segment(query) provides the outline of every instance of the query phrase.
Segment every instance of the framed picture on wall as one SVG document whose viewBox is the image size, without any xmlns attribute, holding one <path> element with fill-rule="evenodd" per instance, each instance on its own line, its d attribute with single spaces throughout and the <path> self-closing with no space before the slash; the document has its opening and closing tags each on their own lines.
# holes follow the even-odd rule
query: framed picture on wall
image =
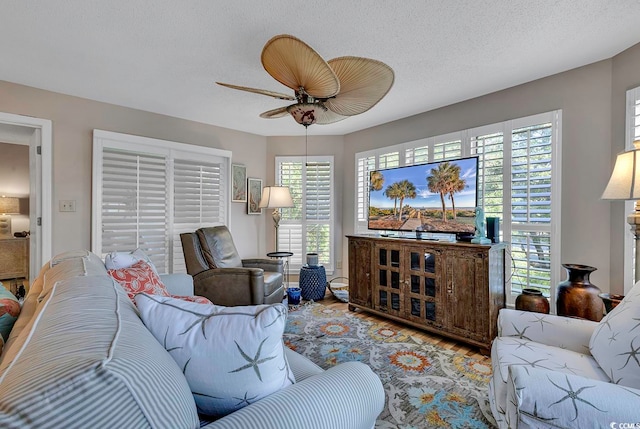
<svg viewBox="0 0 640 429">
<path fill-rule="evenodd" d="M 232 164 L 232 202 L 247 202 L 247 185 L 246 170 L 246 166 L 238 164 Z"/>
<path fill-rule="evenodd" d="M 254 214 L 261 214 L 263 210 L 259 208 L 262 191 L 262 180 L 255 178 L 247 178 L 248 187 L 247 212 L 249 215 Z"/>
</svg>

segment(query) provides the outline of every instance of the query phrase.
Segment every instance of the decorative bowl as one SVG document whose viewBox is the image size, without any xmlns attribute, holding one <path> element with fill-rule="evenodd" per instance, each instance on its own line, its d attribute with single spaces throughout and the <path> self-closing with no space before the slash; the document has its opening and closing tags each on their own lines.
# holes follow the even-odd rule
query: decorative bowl
<svg viewBox="0 0 640 429">
<path fill-rule="evenodd" d="M 608 293 L 600 293 L 599 296 L 603 301 L 605 306 L 606 312 L 608 313 L 614 309 L 624 298 L 624 295 L 620 295 L 614 294 L 612 295 Z"/>
</svg>

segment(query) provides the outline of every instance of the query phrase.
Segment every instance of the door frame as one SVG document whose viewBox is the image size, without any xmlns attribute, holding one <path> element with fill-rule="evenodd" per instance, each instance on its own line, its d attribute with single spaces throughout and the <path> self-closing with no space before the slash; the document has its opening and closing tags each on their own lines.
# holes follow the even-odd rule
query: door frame
<svg viewBox="0 0 640 429">
<path fill-rule="evenodd" d="M 31 230 L 29 272 L 29 281 L 32 282 L 36 277 L 43 263 L 51 259 L 52 243 L 52 121 L 50 120 L 15 114 L 0 112 L 0 140 L 15 144 L 29 145 L 30 195 L 30 226 Z M 20 139 L 12 138 L 10 133 L 4 125 L 19 127 L 28 135 L 28 139 Z"/>
</svg>

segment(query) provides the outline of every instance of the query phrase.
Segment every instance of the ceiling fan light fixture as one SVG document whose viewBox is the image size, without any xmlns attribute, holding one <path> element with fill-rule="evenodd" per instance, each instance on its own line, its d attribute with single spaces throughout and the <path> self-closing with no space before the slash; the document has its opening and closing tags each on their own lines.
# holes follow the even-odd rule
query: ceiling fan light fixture
<svg viewBox="0 0 640 429">
<path fill-rule="evenodd" d="M 324 109 L 317 103 L 298 103 L 287 107 L 287 111 L 294 119 L 298 123 L 305 126 L 305 127 L 316 123 L 316 121 L 319 115 L 319 111 Z"/>
</svg>

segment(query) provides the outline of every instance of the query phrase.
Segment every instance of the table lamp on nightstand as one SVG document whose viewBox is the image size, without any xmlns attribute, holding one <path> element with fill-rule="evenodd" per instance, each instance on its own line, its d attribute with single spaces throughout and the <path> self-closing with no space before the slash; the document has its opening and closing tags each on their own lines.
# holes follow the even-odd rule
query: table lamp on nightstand
<svg viewBox="0 0 640 429">
<path fill-rule="evenodd" d="M 2 196 L 0 198 L 0 238 L 11 238 L 11 214 L 19 214 L 19 198 Z"/>
</svg>

